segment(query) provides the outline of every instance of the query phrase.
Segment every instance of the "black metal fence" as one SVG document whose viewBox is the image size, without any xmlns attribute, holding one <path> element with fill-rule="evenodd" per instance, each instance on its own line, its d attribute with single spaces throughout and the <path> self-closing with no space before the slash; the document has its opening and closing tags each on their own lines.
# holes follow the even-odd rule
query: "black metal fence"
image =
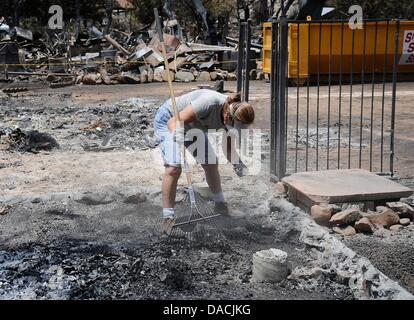
<svg viewBox="0 0 414 320">
<path fill-rule="evenodd" d="M 271 108 L 271 173 L 276 180 L 293 173 L 305 171 L 354 168 L 362 168 L 378 173 L 392 175 L 394 171 L 394 139 L 398 62 L 399 56 L 398 49 L 400 38 L 400 21 L 365 21 L 362 29 L 350 29 L 347 21 L 289 21 L 284 17 L 272 22 Z"/>
<path fill-rule="evenodd" d="M 238 59 L 237 76 L 237 92 L 241 93 L 243 101 L 249 101 L 249 84 L 250 62 L 251 56 L 250 58 L 251 30 L 251 20 L 240 21 L 239 32 Z"/>
</svg>

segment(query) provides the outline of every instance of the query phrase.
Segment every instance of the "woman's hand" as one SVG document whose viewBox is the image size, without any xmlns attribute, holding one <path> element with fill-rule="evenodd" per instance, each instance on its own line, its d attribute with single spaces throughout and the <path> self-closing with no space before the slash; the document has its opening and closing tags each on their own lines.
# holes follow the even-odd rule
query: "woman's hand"
<svg viewBox="0 0 414 320">
<path fill-rule="evenodd" d="M 233 164 L 233 169 L 235 173 L 237 176 L 242 177 L 244 174 L 244 169 L 246 169 L 247 168 L 245 164 L 239 159 L 239 163 L 235 164 Z"/>
<path fill-rule="evenodd" d="M 173 138 L 175 142 L 182 145 L 185 141 L 185 133 L 184 126 L 182 123 L 179 125 L 175 127 Z"/>
</svg>

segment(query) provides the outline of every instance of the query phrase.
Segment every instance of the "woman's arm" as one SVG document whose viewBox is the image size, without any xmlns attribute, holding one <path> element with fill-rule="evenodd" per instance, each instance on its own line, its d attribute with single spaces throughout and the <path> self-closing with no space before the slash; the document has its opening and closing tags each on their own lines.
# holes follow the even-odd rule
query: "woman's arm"
<svg viewBox="0 0 414 320">
<path fill-rule="evenodd" d="M 191 104 L 189 104 L 189 105 L 179 112 L 180 117 L 180 121 L 186 124 L 190 123 L 196 120 L 196 116 L 194 112 Z M 169 129 L 171 132 L 175 131 L 176 125 L 176 119 L 173 115 L 173 117 L 169 119 L 167 124 Z"/>
<path fill-rule="evenodd" d="M 236 141 L 237 137 L 230 135 L 227 133 L 223 133 L 223 142 L 222 147 L 228 161 L 233 165 L 233 169 L 236 174 L 241 178 L 244 174 L 244 169 L 246 169 L 245 165 L 242 161 L 236 150 L 235 144 L 237 140 Z"/>
<path fill-rule="evenodd" d="M 240 159 L 235 147 L 236 137 L 229 135 L 227 134 L 229 133 L 224 133 L 223 136 L 223 145 L 222 143 L 223 153 L 225 154 L 228 161 L 233 164 L 239 163 Z"/>
</svg>

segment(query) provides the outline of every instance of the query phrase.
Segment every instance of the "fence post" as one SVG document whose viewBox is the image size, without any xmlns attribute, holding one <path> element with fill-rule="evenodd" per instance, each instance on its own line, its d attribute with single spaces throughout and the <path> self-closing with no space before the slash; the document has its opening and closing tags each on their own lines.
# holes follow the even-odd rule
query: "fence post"
<svg viewBox="0 0 414 320">
<path fill-rule="evenodd" d="M 390 150 L 390 173 L 392 177 L 394 173 L 394 155 L 395 151 L 394 148 L 395 126 L 396 104 L 397 82 L 398 57 L 399 38 L 400 30 L 400 22 L 401 21 L 397 20 L 397 27 L 395 37 L 394 62 L 393 61 L 392 92 L 392 104 L 391 117 Z"/>
<path fill-rule="evenodd" d="M 271 38 L 271 68 L 270 72 L 271 92 L 271 103 L 270 107 L 271 119 L 271 125 L 270 132 L 271 136 L 270 143 L 270 168 L 271 180 L 277 181 L 276 156 L 276 121 L 277 99 L 277 95 L 278 79 L 277 75 L 278 65 L 278 43 L 279 45 L 278 36 L 278 22 L 274 19 L 272 19 Z"/>
<path fill-rule="evenodd" d="M 286 71 L 287 61 L 288 31 L 288 22 L 286 16 L 283 14 L 280 18 L 280 46 L 278 75 L 277 102 L 276 120 L 278 124 L 277 127 L 276 153 L 277 161 L 277 175 L 281 180 L 286 174 L 286 87 Z"/>
<path fill-rule="evenodd" d="M 243 70 L 244 62 L 243 64 L 244 59 L 245 33 L 245 22 L 241 21 L 239 27 L 239 35 L 238 52 L 237 73 L 237 92 L 241 92 L 243 85 Z"/>
<path fill-rule="evenodd" d="M 249 90 L 250 62 L 250 56 L 251 34 L 251 21 L 252 20 L 248 19 L 245 26 L 245 50 L 244 59 L 245 57 L 244 66 L 244 81 L 243 100 L 248 102 L 249 98 Z"/>
</svg>

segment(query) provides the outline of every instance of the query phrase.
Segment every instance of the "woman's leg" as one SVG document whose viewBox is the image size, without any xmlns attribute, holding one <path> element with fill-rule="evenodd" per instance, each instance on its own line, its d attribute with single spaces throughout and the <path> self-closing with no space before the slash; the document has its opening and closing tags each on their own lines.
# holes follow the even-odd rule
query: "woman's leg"
<svg viewBox="0 0 414 320">
<path fill-rule="evenodd" d="M 221 180 L 218 168 L 218 164 L 202 164 L 202 166 L 205 172 L 207 182 L 209 186 L 211 191 L 214 194 L 222 193 Z"/>
<path fill-rule="evenodd" d="M 171 236 L 176 217 L 174 211 L 176 192 L 177 184 L 182 170 L 181 167 L 171 166 L 166 165 L 163 180 L 162 186 L 163 208 L 163 221 L 162 232 L 166 234 Z M 174 236 L 177 237 L 184 237 L 185 235 L 180 229 L 176 229 Z"/>
<path fill-rule="evenodd" d="M 182 171 L 181 167 L 177 167 L 171 166 L 166 165 L 164 174 L 163 178 L 162 187 L 163 207 L 164 209 L 169 208 L 174 208 L 176 195 L 177 184 Z"/>
<path fill-rule="evenodd" d="M 204 164 L 202 166 L 205 172 L 207 182 L 213 195 L 213 199 L 212 199 L 215 203 L 215 213 L 225 215 L 229 215 L 229 209 L 225 201 L 224 196 L 221 185 L 221 180 L 218 168 L 218 164 Z"/>
</svg>

